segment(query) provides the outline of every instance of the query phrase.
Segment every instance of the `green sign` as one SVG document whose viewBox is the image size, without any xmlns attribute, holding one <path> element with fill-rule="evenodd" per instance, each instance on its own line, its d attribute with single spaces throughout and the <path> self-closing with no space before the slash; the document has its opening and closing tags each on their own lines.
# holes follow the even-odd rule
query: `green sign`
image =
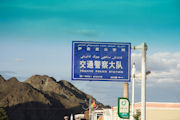
<svg viewBox="0 0 180 120">
<path fill-rule="evenodd" d="M 121 118 L 125 119 L 129 119 L 130 113 L 130 103 L 128 98 L 118 98 L 118 116 Z"/>
</svg>

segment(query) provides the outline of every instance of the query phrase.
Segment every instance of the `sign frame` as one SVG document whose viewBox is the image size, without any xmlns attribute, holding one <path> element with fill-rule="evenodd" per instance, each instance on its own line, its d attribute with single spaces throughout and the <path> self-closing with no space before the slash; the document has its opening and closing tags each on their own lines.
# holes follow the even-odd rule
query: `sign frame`
<svg viewBox="0 0 180 120">
<path fill-rule="evenodd" d="M 118 99 L 118 116 L 123 119 L 129 119 L 130 117 L 130 102 L 128 98 L 120 97 Z M 127 103 L 128 105 L 128 109 L 127 107 L 128 110 L 129 111 L 121 114 L 120 110 L 121 108 L 120 100 L 125 100 L 129 103 Z M 122 116 L 122 114 L 125 114 L 125 116 Z M 126 116 L 126 114 L 127 114 L 127 115 Z"/>
<path fill-rule="evenodd" d="M 127 42 L 104 42 L 88 41 L 72 41 L 72 62 L 71 77 L 72 80 L 89 81 L 107 81 L 122 82 L 130 82 L 131 80 L 131 43 Z M 90 45 L 94 44 L 105 45 L 110 45 L 119 46 L 117 45 L 122 46 L 126 46 L 128 50 L 127 53 L 127 62 L 128 60 L 126 67 L 127 65 L 127 79 L 118 78 L 114 79 L 98 78 L 86 78 L 74 77 L 75 75 L 75 54 L 78 54 L 76 53 L 75 52 L 75 44 L 79 44 L 78 43 L 84 44 L 88 44 Z"/>
</svg>

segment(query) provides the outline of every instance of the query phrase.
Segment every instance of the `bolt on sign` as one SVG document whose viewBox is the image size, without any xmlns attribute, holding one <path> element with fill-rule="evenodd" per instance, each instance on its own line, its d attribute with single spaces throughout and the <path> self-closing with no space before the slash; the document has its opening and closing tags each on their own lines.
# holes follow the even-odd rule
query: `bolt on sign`
<svg viewBox="0 0 180 120">
<path fill-rule="evenodd" d="M 118 98 L 118 116 L 121 118 L 125 119 L 129 119 L 130 113 L 130 103 L 128 98 Z"/>
<path fill-rule="evenodd" d="M 129 43 L 109 42 L 97 42 L 77 41 L 73 41 L 72 44 L 72 80 L 79 80 L 100 81 L 113 81 L 130 82 L 131 68 L 131 44 Z"/>
</svg>

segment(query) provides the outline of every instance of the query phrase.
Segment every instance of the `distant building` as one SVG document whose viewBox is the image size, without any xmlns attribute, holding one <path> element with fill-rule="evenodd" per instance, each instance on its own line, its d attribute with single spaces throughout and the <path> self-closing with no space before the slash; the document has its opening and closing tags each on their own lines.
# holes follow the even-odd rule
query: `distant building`
<svg viewBox="0 0 180 120">
<path fill-rule="evenodd" d="M 146 105 L 146 120 L 180 120 L 180 103 L 172 103 L 156 102 L 147 102 Z M 137 109 L 141 109 L 141 103 L 136 103 L 135 106 L 135 110 Z"/>
<path fill-rule="evenodd" d="M 180 120 L 180 103 L 172 103 L 156 102 L 146 102 L 146 120 Z M 123 120 L 121 119 L 120 119 L 117 113 L 118 112 L 118 108 L 116 107 L 112 107 L 111 109 L 107 109 L 97 110 L 92 111 L 91 116 L 91 120 L 98 120 L 98 118 L 103 117 L 103 120 Z M 136 103 L 135 106 L 135 111 L 139 109 L 141 109 L 141 103 Z M 83 118 L 82 116 L 81 118 Z"/>
</svg>

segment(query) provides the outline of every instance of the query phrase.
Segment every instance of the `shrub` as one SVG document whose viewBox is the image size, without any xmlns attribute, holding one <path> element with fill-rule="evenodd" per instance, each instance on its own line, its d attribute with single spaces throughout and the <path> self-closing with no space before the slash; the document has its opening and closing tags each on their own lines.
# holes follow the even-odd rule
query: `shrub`
<svg viewBox="0 0 180 120">
<path fill-rule="evenodd" d="M 134 119 L 136 120 L 140 120 L 141 115 L 141 111 L 140 110 L 136 110 L 136 114 L 133 115 Z"/>
<path fill-rule="evenodd" d="M 9 120 L 7 114 L 6 116 L 6 111 L 2 108 L 0 108 L 0 120 Z"/>
</svg>

